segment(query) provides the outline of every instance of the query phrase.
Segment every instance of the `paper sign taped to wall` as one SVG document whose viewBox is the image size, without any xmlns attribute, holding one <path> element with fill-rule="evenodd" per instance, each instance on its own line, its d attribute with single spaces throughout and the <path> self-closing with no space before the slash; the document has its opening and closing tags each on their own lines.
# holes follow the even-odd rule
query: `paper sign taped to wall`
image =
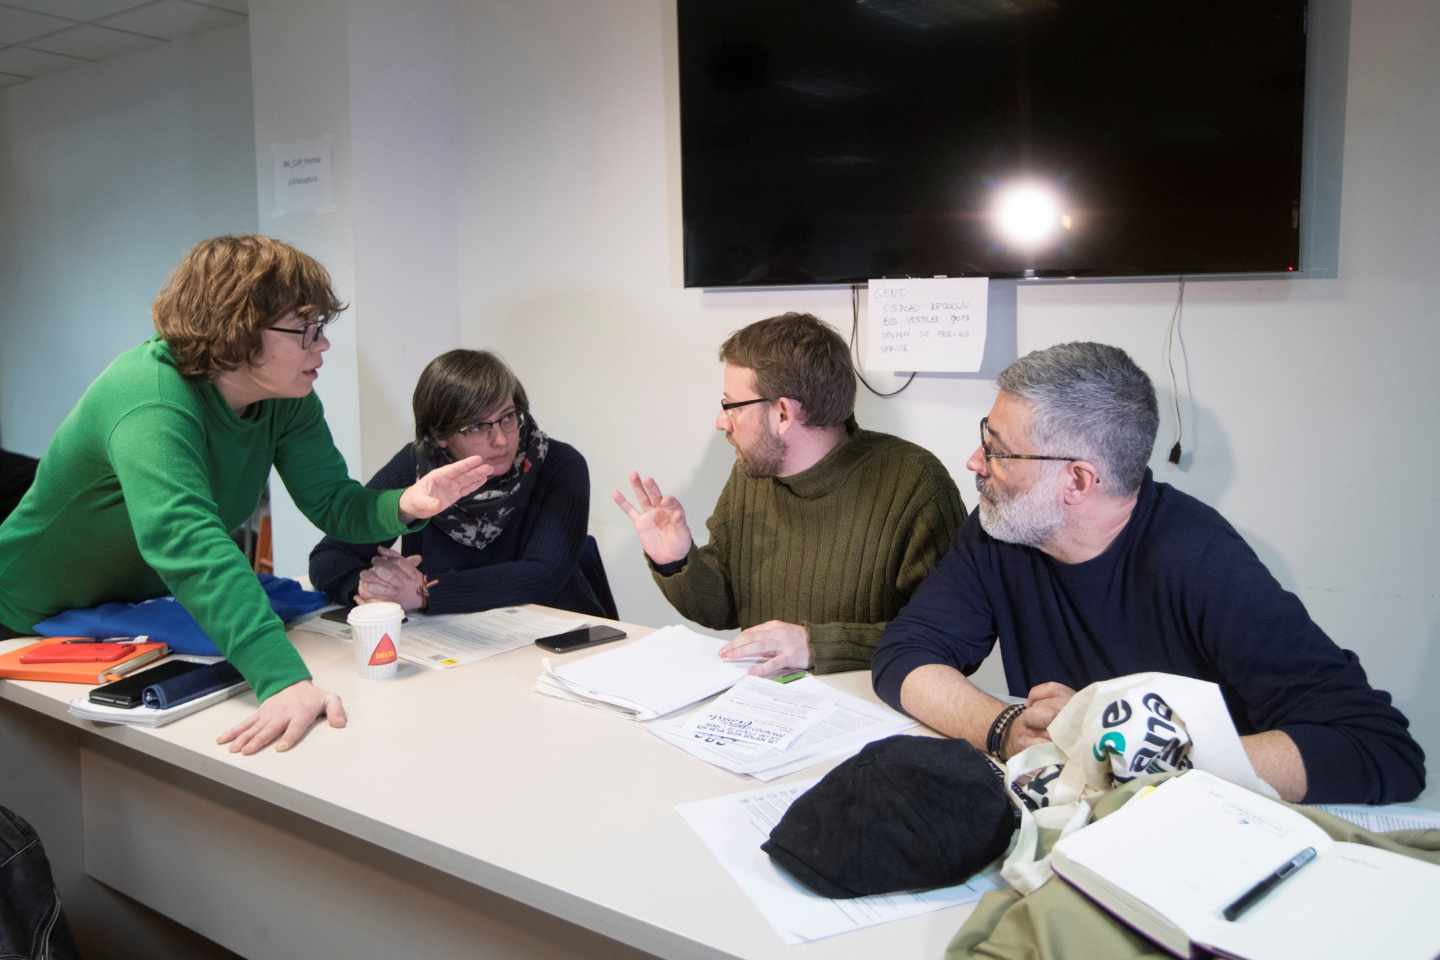
<svg viewBox="0 0 1440 960">
<path fill-rule="evenodd" d="M 333 186 L 332 141 L 328 135 L 322 139 L 272 144 L 274 172 L 274 217 L 301 212 L 333 212 L 335 208 Z"/>
<path fill-rule="evenodd" d="M 863 365 L 866 370 L 913 372 L 978 372 L 982 366 L 987 331 L 988 279 L 984 278 L 908 279 L 875 279 L 869 281 L 867 315 L 862 329 Z"/>
</svg>

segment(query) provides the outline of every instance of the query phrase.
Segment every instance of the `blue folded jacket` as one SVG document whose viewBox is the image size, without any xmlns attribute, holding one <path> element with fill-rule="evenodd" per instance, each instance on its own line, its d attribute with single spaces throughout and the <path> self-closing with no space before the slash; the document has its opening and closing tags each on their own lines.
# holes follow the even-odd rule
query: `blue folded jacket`
<svg viewBox="0 0 1440 960">
<path fill-rule="evenodd" d="M 213 692 L 244 682 L 243 678 L 235 667 L 225 660 L 146 686 L 141 693 L 144 706 L 165 709 L 176 706 Z"/>
<path fill-rule="evenodd" d="M 44 636 L 72 636 L 99 637 L 148 635 L 152 640 L 164 642 L 176 653 L 218 657 L 221 652 L 184 607 L 170 595 L 138 603 L 110 602 L 91 608 L 66 611 L 35 625 L 35 633 Z M 285 622 L 327 605 L 328 601 L 322 593 L 304 590 L 296 580 L 259 574 L 259 579 L 276 614 Z"/>
</svg>

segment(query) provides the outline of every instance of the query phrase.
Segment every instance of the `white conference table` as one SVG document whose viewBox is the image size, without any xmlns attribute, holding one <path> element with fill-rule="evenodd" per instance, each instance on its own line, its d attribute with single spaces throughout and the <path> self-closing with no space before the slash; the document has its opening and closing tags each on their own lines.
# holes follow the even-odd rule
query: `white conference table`
<svg viewBox="0 0 1440 960">
<path fill-rule="evenodd" d="M 659 740 L 634 721 L 532 692 L 544 652 L 532 646 L 444 672 L 405 666 L 395 681 L 369 681 L 356 677 L 348 644 L 297 631 L 292 635 L 319 684 L 342 695 L 350 720 L 344 731 L 317 726 L 293 752 L 238 757 L 213 744 L 216 736 L 255 709 L 251 693 L 157 730 L 94 724 L 69 717 L 65 704 L 86 690 L 78 685 L 0 681 L 0 698 L 84 732 L 67 740 L 79 754 L 85 874 L 247 957 L 642 956 L 721 958 L 938 958 L 971 909 L 965 905 L 804 945 L 787 946 L 675 810 L 676 804 L 754 789 L 759 783 L 712 767 Z M 839 689 L 874 701 L 867 672 L 823 677 Z M 633 639 L 649 630 L 622 623 Z M 834 762 L 794 776 L 816 776 Z"/>
</svg>

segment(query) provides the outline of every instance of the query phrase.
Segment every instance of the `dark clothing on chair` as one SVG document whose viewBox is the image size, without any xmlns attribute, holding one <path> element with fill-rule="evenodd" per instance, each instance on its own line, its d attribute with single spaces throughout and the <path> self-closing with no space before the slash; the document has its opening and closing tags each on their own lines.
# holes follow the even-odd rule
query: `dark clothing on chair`
<svg viewBox="0 0 1440 960">
<path fill-rule="evenodd" d="M 422 554 L 421 570 L 440 582 L 430 589 L 428 613 L 468 612 L 525 603 L 537 603 L 588 614 L 615 617 L 615 608 L 593 540 L 586 535 L 589 513 L 589 470 L 582 455 L 569 445 L 550 438 L 548 457 L 534 469 L 540 472 L 526 503 L 517 504 L 517 514 L 508 518 L 499 536 L 480 550 L 452 539 L 434 521 L 419 532 L 402 536 L 400 550 L 406 555 Z M 377 554 L 380 544 L 349 544 L 327 536 L 312 551 L 310 562 L 311 583 L 337 603 L 352 604 L 360 574 Z M 416 482 L 417 470 L 414 444 L 407 444 L 366 485 L 373 489 L 404 488 Z"/>
<path fill-rule="evenodd" d="M 42 844 L 31 825 L 7 808 L 0 806 L 0 956 L 8 960 L 74 960 L 79 954 L 63 912 L 61 903 Z"/>
<path fill-rule="evenodd" d="M 3 523 L 32 485 L 37 471 L 39 461 L 31 457 L 0 450 L 0 523 Z"/>
</svg>

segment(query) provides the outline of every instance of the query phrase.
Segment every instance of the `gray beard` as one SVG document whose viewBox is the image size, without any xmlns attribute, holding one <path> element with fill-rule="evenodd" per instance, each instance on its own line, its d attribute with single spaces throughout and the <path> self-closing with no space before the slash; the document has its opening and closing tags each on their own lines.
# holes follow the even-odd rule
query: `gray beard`
<svg viewBox="0 0 1440 960">
<path fill-rule="evenodd" d="M 979 500 L 980 522 L 986 533 L 1000 541 L 1041 549 L 1051 541 L 1063 524 L 1062 507 L 1053 495 L 1053 489 L 1049 481 L 1053 479 L 1052 474 L 1036 481 L 1023 493 L 1005 500 L 993 501 L 986 497 L 983 479 L 977 475 L 976 485 L 981 494 Z"/>
</svg>

